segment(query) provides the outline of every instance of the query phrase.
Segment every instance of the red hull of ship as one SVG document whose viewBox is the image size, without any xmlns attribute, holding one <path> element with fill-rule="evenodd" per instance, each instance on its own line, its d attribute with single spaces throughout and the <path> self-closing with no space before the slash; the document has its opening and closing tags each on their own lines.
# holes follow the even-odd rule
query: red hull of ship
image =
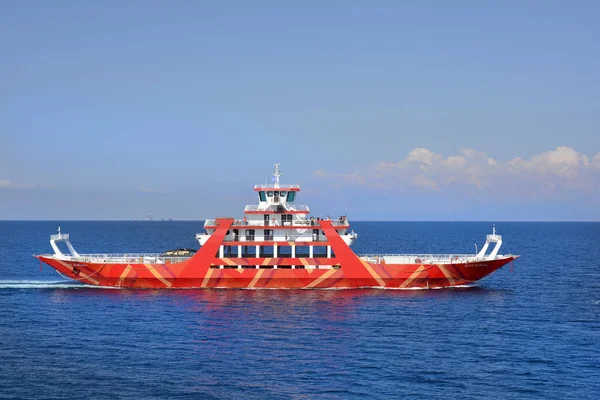
<svg viewBox="0 0 600 400">
<path fill-rule="evenodd" d="M 133 288 L 330 288 L 384 287 L 389 288 L 438 288 L 462 285 L 478 281 L 510 262 L 516 257 L 509 256 L 501 259 L 464 263 L 436 264 L 375 264 L 360 259 L 342 240 L 329 221 L 321 221 L 321 225 L 336 258 L 220 258 L 215 256 L 233 220 L 221 219 L 216 231 L 194 256 L 184 262 L 169 264 L 107 264 L 62 260 L 43 255 L 37 257 L 64 275 L 75 280 L 92 285 Z M 309 266 L 330 265 L 334 264 L 334 268 L 313 269 L 305 268 L 274 268 L 283 265 Z"/>
<path fill-rule="evenodd" d="M 478 281 L 513 260 L 512 258 L 467 264 L 390 264 L 382 265 L 367 263 L 371 271 L 364 267 L 363 273 L 349 277 L 343 269 L 307 269 L 231 268 L 221 269 L 190 262 L 175 264 L 103 264 L 62 261 L 42 256 L 37 257 L 64 275 L 78 281 L 93 285 L 129 288 L 289 288 L 348 288 L 371 287 L 400 288 L 438 288 L 462 285 Z M 297 259 L 300 265 L 302 259 Z"/>
</svg>

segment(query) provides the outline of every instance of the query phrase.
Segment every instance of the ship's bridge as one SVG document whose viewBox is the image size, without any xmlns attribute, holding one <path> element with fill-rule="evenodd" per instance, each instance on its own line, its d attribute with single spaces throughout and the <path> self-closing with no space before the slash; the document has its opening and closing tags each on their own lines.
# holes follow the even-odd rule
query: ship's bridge
<svg viewBox="0 0 600 400">
<path fill-rule="evenodd" d="M 283 213 L 287 214 L 308 214 L 310 210 L 307 205 L 296 205 L 295 203 L 297 191 L 291 191 L 279 186 L 278 188 L 268 188 L 258 191 L 258 205 L 246 205 L 244 212 L 246 214 Z"/>
<path fill-rule="evenodd" d="M 276 188 L 263 188 L 258 190 L 258 195 L 259 205 L 267 206 L 274 205 L 284 205 L 289 203 L 291 204 L 295 203 L 296 197 L 296 193 L 300 190 L 290 190 L 284 187 L 280 187 Z"/>
<path fill-rule="evenodd" d="M 279 168 L 279 164 L 275 164 L 275 170 L 272 179 L 274 184 L 255 185 L 254 189 L 258 194 L 259 205 L 255 206 L 250 205 L 246 206 L 245 213 L 248 214 L 277 213 L 304 214 L 309 214 L 309 207 L 304 205 L 300 206 L 295 205 L 297 194 L 300 190 L 300 185 L 281 185 L 279 180 L 281 175 Z"/>
</svg>

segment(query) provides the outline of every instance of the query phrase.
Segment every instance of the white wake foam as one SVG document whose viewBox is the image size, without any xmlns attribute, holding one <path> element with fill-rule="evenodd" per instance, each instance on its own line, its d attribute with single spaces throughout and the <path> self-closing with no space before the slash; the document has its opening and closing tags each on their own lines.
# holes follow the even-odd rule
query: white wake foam
<svg viewBox="0 0 600 400">
<path fill-rule="evenodd" d="M 105 288 L 103 287 L 91 286 L 86 284 L 68 281 L 47 281 L 25 280 L 0 280 L 0 289 L 48 289 L 89 288 Z"/>
</svg>

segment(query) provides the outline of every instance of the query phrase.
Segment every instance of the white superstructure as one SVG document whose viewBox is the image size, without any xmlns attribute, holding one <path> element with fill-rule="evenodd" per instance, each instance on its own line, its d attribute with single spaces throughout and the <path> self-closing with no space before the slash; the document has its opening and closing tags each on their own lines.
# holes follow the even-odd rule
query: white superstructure
<svg viewBox="0 0 600 400">
<path fill-rule="evenodd" d="M 275 164 L 275 169 L 272 180 L 273 184 L 255 185 L 254 189 L 258 197 L 258 205 L 246 205 L 244 212 L 244 218 L 235 220 L 225 238 L 225 242 L 323 242 L 327 241 L 317 222 L 320 218 L 308 217 L 310 210 L 308 206 L 296 204 L 297 195 L 300 190 L 300 185 L 280 185 L 280 173 L 279 164 Z M 348 232 L 349 224 L 346 216 L 341 216 L 331 222 L 347 245 L 352 245 L 357 238 L 357 234 L 353 232 Z M 203 246 L 216 229 L 218 222 L 214 219 L 205 220 L 206 233 L 197 234 L 196 238 Z"/>
</svg>

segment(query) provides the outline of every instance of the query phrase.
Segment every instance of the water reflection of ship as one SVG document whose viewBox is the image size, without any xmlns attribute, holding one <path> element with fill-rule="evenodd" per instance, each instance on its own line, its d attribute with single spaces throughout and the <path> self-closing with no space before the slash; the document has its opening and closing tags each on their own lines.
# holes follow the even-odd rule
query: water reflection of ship
<svg viewBox="0 0 600 400">
<path fill-rule="evenodd" d="M 456 287 L 449 291 L 420 289 L 416 290 L 385 290 L 369 288 L 353 289 L 327 289 L 308 291 L 300 289 L 278 290 L 220 290 L 210 291 L 194 289 L 190 290 L 168 292 L 171 297 L 181 301 L 196 312 L 226 312 L 230 315 L 232 309 L 237 310 L 239 305 L 243 304 L 247 311 L 264 307 L 268 307 L 273 316 L 277 318 L 292 314 L 303 315 L 308 307 L 311 307 L 324 318 L 328 320 L 346 320 L 354 315 L 352 311 L 366 302 L 370 298 L 383 296 L 387 299 L 391 298 L 398 299 L 404 307 L 422 308 L 428 303 L 421 300 L 453 297 L 467 293 L 484 298 L 497 298 L 504 295 L 504 291 L 483 288 L 476 286 Z"/>
<path fill-rule="evenodd" d="M 383 289 L 371 288 L 349 289 L 321 289 L 308 291 L 303 289 L 271 290 L 213 290 L 197 289 L 165 291 L 162 295 L 189 307 L 195 311 L 217 311 L 221 309 L 235 307 L 243 303 L 248 311 L 251 307 L 270 307 L 274 304 L 280 304 L 283 309 L 287 307 L 298 306 L 298 310 L 306 311 L 309 305 L 327 308 L 331 306 L 339 307 L 346 311 L 352 311 L 352 307 L 361 306 L 368 298 L 379 297 L 386 299 L 406 299 L 401 304 L 407 307 L 420 308 L 428 305 L 427 299 L 452 298 L 457 295 L 463 297 L 468 293 L 476 298 L 487 299 L 500 302 L 513 292 L 509 289 L 495 289 L 473 285 L 453 288 L 449 290 L 430 290 L 423 288 L 411 290 Z M 147 291 L 115 290 L 111 288 L 99 288 L 84 284 L 73 283 L 75 290 L 61 290 L 55 292 L 64 296 L 70 295 L 77 296 L 97 296 L 101 297 L 112 296 L 119 298 L 133 296 L 141 301 L 146 300 L 156 302 L 156 291 Z"/>
<path fill-rule="evenodd" d="M 238 309 L 238 305 L 244 304 L 247 311 L 257 310 L 262 307 L 268 307 L 274 318 L 280 319 L 291 314 L 303 315 L 308 307 L 313 307 L 318 312 L 320 311 L 323 318 L 332 319 L 343 319 L 347 316 L 354 315 L 351 311 L 358 306 L 368 297 L 376 294 L 377 289 L 339 290 L 318 290 L 310 291 L 293 289 L 289 290 L 222 290 L 210 291 L 193 289 L 184 291 L 173 291 L 172 296 L 178 298 L 196 312 L 210 312 L 231 314 L 231 309 Z M 195 300 L 190 303 L 190 297 Z"/>
</svg>

